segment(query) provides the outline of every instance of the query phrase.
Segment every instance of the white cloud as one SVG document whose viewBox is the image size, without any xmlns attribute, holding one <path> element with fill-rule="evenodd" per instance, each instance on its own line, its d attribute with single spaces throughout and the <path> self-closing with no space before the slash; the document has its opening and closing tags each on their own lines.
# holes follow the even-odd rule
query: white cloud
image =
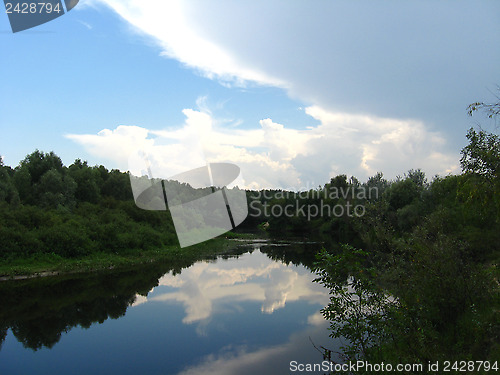
<svg viewBox="0 0 500 375">
<path fill-rule="evenodd" d="M 124 126 L 122 125 L 113 130 L 104 129 L 96 135 L 89 134 L 85 135 L 68 134 L 64 136 L 84 146 L 89 154 L 113 161 L 121 170 L 126 170 L 126 163 L 129 154 L 138 148 L 151 148 L 154 144 L 154 140 L 148 138 L 148 130 L 138 126 Z"/>
<path fill-rule="evenodd" d="M 375 4 L 371 2 L 341 3 L 320 1 L 299 3 L 254 1 L 244 3 L 221 0 L 212 2 L 145 0 L 92 0 L 92 4 L 104 4 L 114 10 L 137 32 L 153 40 L 162 50 L 162 54 L 225 84 L 245 85 L 250 82 L 284 88 L 291 97 L 308 104 L 306 112 L 321 122 L 319 126 L 302 130 L 291 129 L 270 119 L 262 119 L 253 130 L 223 129 L 215 126 L 207 108 L 200 112 L 185 110 L 188 126 L 178 131 L 149 132 L 149 136 L 187 139 L 187 129 L 195 129 L 212 142 L 205 148 L 205 158 L 232 161 L 243 169 L 248 187 L 301 187 L 322 184 L 334 174 L 345 173 L 363 179 L 380 170 L 390 178 L 413 168 L 421 168 L 429 175 L 457 172 L 458 150 L 468 124 L 463 109 L 472 100 L 470 92 L 482 92 L 494 75 L 499 52 L 490 46 L 498 44 L 499 24 L 493 16 L 498 8 L 493 2 L 483 5 L 417 2 Z M 202 99 L 198 106 L 206 107 Z"/>
<path fill-rule="evenodd" d="M 438 132 L 429 131 L 420 121 L 382 118 L 371 116 L 329 112 L 317 106 L 305 108 L 306 113 L 320 122 L 319 126 L 313 126 L 306 129 L 290 129 L 269 119 L 260 120 L 260 129 L 231 129 L 220 127 L 209 113 L 189 109 L 185 109 L 186 120 L 183 126 L 177 129 L 154 131 L 136 126 L 118 126 L 115 130 L 104 129 L 96 135 L 81 135 L 71 134 L 66 136 L 84 146 L 90 154 L 115 162 L 116 167 L 126 171 L 129 167 L 127 163 L 130 154 L 140 148 L 148 154 L 153 177 L 166 178 L 185 171 L 202 166 L 207 162 L 231 162 L 241 167 L 243 179 L 237 183 L 241 187 L 258 189 L 276 187 L 291 189 L 310 188 L 323 184 L 336 174 L 353 175 L 362 180 L 382 170 L 387 177 L 394 177 L 412 168 L 421 168 L 431 175 L 456 172 L 458 156 L 447 151 L 444 137 Z"/>
<path fill-rule="evenodd" d="M 315 160 L 320 170 L 329 171 L 330 176 L 341 173 L 350 174 L 363 179 L 381 171 L 391 178 L 403 173 L 410 169 L 420 168 L 432 175 L 437 174 L 442 175 L 458 171 L 457 161 L 459 156 L 448 151 L 444 137 L 441 132 L 430 131 L 421 121 L 384 118 L 372 116 L 329 112 L 316 106 L 306 108 L 306 113 L 320 121 L 321 125 L 311 131 L 323 135 L 311 141 L 307 148 L 318 151 L 305 158 L 300 158 L 301 165 L 307 162 L 312 164 Z"/>
<path fill-rule="evenodd" d="M 162 55 L 171 58 L 175 58 L 187 66 L 198 70 L 208 78 L 216 78 L 228 84 L 233 83 L 243 85 L 248 81 L 282 87 L 286 86 L 285 82 L 273 77 L 241 60 L 220 45 L 211 41 L 203 36 L 188 15 L 188 4 L 183 1 L 177 0 L 170 1 L 158 0 L 100 0 L 116 12 L 134 27 L 136 31 L 153 38 L 162 48 Z"/>
</svg>

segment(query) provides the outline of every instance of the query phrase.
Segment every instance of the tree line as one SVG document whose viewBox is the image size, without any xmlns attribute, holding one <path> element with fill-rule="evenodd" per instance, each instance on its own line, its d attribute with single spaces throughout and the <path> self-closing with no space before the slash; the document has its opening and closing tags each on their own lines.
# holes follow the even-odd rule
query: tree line
<svg viewBox="0 0 500 375">
<path fill-rule="evenodd" d="M 449 361 L 465 366 L 469 372 L 481 373 L 477 361 L 489 361 L 488 366 L 493 365 L 500 356 L 500 296 L 498 262 L 500 255 L 500 138 L 493 133 L 471 129 L 467 134 L 468 144 L 461 152 L 462 174 L 435 178 L 429 183 L 421 172 L 410 171 L 406 176 L 391 183 L 377 178 L 383 192 L 378 199 L 365 202 L 366 214 L 359 218 L 337 218 L 322 224 L 342 241 L 337 248 L 325 250 L 318 256 L 317 280 L 331 290 L 330 303 L 321 311 L 331 323 L 331 337 L 344 338 L 347 342 L 339 353 L 324 349 L 325 357 L 335 362 L 363 360 L 373 363 L 419 363 L 426 366 L 430 363 Z M 365 368 L 361 373 L 376 373 Z M 344 226 L 344 234 L 335 230 Z"/>
<path fill-rule="evenodd" d="M 0 259 L 26 258 L 38 254 L 49 254 L 69 258 L 81 257 L 96 252 L 120 253 L 132 249 L 150 249 L 175 244 L 176 238 L 171 218 L 168 212 L 143 211 L 135 206 L 131 189 L 129 175 L 118 170 L 108 170 L 103 166 L 90 166 L 78 159 L 68 167 L 64 166 L 60 158 L 52 152 L 46 153 L 36 150 L 24 158 L 15 169 L 0 163 Z"/>
</svg>

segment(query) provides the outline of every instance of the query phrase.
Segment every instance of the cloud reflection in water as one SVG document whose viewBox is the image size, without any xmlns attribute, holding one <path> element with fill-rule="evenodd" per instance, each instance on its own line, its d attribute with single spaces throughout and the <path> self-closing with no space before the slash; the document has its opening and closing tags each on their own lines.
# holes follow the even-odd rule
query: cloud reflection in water
<svg viewBox="0 0 500 375">
<path fill-rule="evenodd" d="M 328 292 L 322 287 L 312 282 L 314 275 L 303 267 L 288 266 L 271 260 L 264 254 L 257 252 L 252 254 L 244 254 L 238 259 L 219 260 L 215 263 L 200 262 L 174 276 L 170 273 L 163 276 L 159 281 L 159 286 L 152 291 L 148 297 L 138 296 L 133 306 L 137 306 L 141 304 L 165 301 L 174 301 L 181 302 L 185 308 L 185 316 L 182 323 L 188 324 L 201 321 L 210 318 L 216 309 L 221 309 L 231 303 L 247 301 L 260 301 L 262 313 L 272 314 L 275 310 L 283 308 L 286 303 L 300 300 L 324 306 L 328 303 Z"/>
</svg>

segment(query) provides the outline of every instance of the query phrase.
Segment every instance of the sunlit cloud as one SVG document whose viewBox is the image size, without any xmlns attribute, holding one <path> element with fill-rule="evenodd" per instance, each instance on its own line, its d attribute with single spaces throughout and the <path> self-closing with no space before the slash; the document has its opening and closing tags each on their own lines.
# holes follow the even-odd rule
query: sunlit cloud
<svg viewBox="0 0 500 375">
<path fill-rule="evenodd" d="M 401 175 L 411 169 L 421 168 L 431 175 L 445 175 L 451 173 L 458 172 L 458 153 L 448 151 L 445 137 L 440 131 L 433 131 L 420 121 L 408 119 L 402 119 L 382 118 L 374 116 L 329 112 L 317 106 L 306 107 L 306 113 L 320 121 L 321 125 L 310 131 L 319 133 L 323 136 L 311 141 L 307 148 L 320 151 L 313 154 L 308 158 L 302 158 L 301 162 L 317 160 L 323 169 L 329 171 L 330 176 L 342 173 L 364 179 L 378 172 L 383 172 L 389 178 Z"/>
<path fill-rule="evenodd" d="M 131 25 L 134 30 L 154 40 L 162 49 L 161 55 L 170 58 L 175 58 L 187 66 L 195 69 L 208 78 L 216 78 L 226 85 L 233 85 L 243 86 L 248 82 L 254 82 L 276 86 L 285 87 L 286 83 L 248 64 L 243 60 L 237 57 L 221 46 L 211 41 L 200 33 L 196 24 L 187 14 L 191 5 L 179 0 L 168 1 L 158 0 L 102 0 L 100 1 L 112 9 Z"/>
<path fill-rule="evenodd" d="M 373 116 L 329 112 L 317 106 L 305 107 L 305 113 L 319 121 L 320 125 L 299 129 L 292 129 L 269 118 L 260 121 L 257 128 L 244 129 L 222 127 L 208 109 L 202 110 L 187 109 L 183 110 L 186 120 L 181 127 L 173 129 L 151 130 L 137 126 L 121 125 L 112 130 L 105 129 L 96 134 L 70 134 L 66 137 L 82 145 L 91 155 L 111 161 L 121 170 L 128 170 L 129 156 L 139 148 L 147 153 L 151 166 L 152 178 L 167 178 L 184 171 L 202 166 L 209 162 L 229 162 L 238 165 L 242 172 L 242 178 L 236 182 L 240 187 L 255 189 L 278 187 L 288 189 L 314 188 L 323 184 L 336 175 L 341 174 L 353 175 L 362 180 L 382 170 L 390 179 L 411 169 L 421 168 L 431 175 L 437 174 L 444 175 L 458 171 L 458 155 L 447 151 L 445 137 L 439 132 L 429 130 L 421 121 L 384 118 Z"/>
<path fill-rule="evenodd" d="M 88 153 L 95 156 L 109 160 L 114 161 L 119 168 L 126 170 L 126 162 L 130 153 L 137 148 L 151 148 L 154 144 L 154 139 L 147 139 L 149 131 L 147 129 L 137 126 L 128 126 L 120 125 L 113 130 L 107 129 L 103 129 L 97 134 L 67 134 L 65 137 L 74 141 L 85 147 Z"/>
</svg>

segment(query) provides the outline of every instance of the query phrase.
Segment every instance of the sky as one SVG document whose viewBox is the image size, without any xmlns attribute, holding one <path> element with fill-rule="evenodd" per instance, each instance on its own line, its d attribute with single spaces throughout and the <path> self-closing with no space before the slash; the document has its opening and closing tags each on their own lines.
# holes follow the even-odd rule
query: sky
<svg viewBox="0 0 500 375">
<path fill-rule="evenodd" d="M 0 152 L 5 164 L 15 166 L 32 150 L 54 151 L 68 166 L 77 158 L 112 169 L 130 170 L 130 155 L 140 149 L 147 155 L 154 177 L 165 178 L 208 162 L 231 162 L 241 167 L 240 186 L 250 188 L 308 189 L 322 185 L 339 173 L 365 180 L 381 171 L 389 180 L 420 167 L 430 177 L 460 172 L 460 151 L 466 144 L 465 134 L 472 125 L 494 130 L 494 121 L 479 115 L 467 117 L 467 105 L 477 101 L 494 101 L 500 78 L 500 1 L 304 1 L 298 0 L 248 1 L 82 0 L 71 12 L 41 26 L 13 34 L 3 7 L 0 11 L 1 80 L 0 85 Z"/>
</svg>

